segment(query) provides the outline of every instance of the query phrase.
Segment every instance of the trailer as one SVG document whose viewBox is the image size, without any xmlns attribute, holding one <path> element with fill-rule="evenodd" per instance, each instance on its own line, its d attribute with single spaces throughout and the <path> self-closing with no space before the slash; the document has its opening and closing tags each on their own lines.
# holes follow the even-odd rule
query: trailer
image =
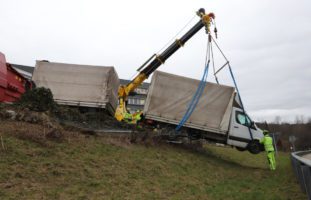
<svg viewBox="0 0 311 200">
<path fill-rule="evenodd" d="M 108 110 L 113 116 L 118 102 L 117 93 L 119 85 L 119 79 L 114 67 L 111 67 L 70 64 L 42 61 L 37 61 L 36 64 L 32 79 L 36 83 L 37 87 L 43 87 L 48 88 L 52 91 L 54 100 L 61 105 L 65 105 L 82 107 L 93 108 L 102 108 Z"/>
<path fill-rule="evenodd" d="M 234 146 L 241 150 L 247 149 L 252 153 L 259 153 L 262 148 L 259 142 L 263 136 L 262 132 L 250 118 L 242 109 L 239 102 L 236 97 L 236 93 L 234 87 L 207 82 L 201 97 L 194 111 L 183 127 L 183 131 L 195 138 L 211 140 L 216 142 Z M 149 89 L 143 114 L 147 120 L 152 120 L 161 124 L 171 125 L 175 126 L 179 124 L 183 117 L 200 81 L 193 79 L 163 72 L 157 71 L 153 75 Z"/>
</svg>

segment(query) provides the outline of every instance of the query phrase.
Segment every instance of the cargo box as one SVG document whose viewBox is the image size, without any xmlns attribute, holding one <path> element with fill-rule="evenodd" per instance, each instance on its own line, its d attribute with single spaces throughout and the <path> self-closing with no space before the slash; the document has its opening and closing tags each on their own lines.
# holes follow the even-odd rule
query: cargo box
<svg viewBox="0 0 311 200">
<path fill-rule="evenodd" d="M 42 61 L 37 61 L 36 64 L 32 79 L 36 84 L 37 87 L 43 87 L 51 89 L 54 96 L 54 100 L 59 104 L 86 107 L 91 107 L 104 108 L 113 114 L 116 108 L 118 101 L 117 93 L 119 85 L 119 79 L 114 67 L 93 66 L 87 65 L 81 65 L 58 63 Z"/>
<path fill-rule="evenodd" d="M 190 102 L 198 87 L 200 81 L 193 79 L 162 72 L 156 71 L 153 75 L 144 109 L 144 114 L 146 118 L 161 122 L 177 125 L 181 120 L 186 112 Z M 201 130 L 220 134 L 224 134 L 228 133 L 233 103 L 235 95 L 235 90 L 233 87 L 215 84 L 213 83 L 207 82 L 202 95 L 194 111 L 184 126 Z"/>
</svg>

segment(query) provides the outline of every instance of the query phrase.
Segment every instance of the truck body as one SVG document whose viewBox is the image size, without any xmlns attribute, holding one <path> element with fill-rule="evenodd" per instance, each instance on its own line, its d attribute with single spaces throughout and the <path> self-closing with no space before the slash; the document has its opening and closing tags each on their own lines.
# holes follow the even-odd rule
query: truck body
<svg viewBox="0 0 311 200">
<path fill-rule="evenodd" d="M 36 64 L 32 79 L 35 83 L 37 87 L 43 87 L 48 88 L 52 91 L 54 100 L 61 105 L 66 105 L 91 108 L 103 108 L 107 110 L 113 115 L 118 102 L 117 92 L 119 85 L 119 79 L 114 67 L 109 67 L 85 65 L 69 64 L 44 61 L 37 61 Z"/>
<path fill-rule="evenodd" d="M 0 52 L 0 102 L 9 103 L 17 101 L 25 91 L 32 88 L 32 84 L 30 80 L 27 79 L 23 76 L 10 65 L 12 64 L 7 63 L 4 54 Z"/>
<path fill-rule="evenodd" d="M 259 142 L 256 148 L 260 148 L 259 141 L 263 136 L 262 132 L 250 118 L 243 111 L 236 95 L 235 88 L 228 86 L 211 83 L 207 82 L 201 97 L 194 111 L 187 121 L 183 126 L 189 134 L 194 135 L 199 139 L 203 139 L 212 140 L 217 142 L 234 146 L 240 149 L 248 149 L 250 144 Z M 143 113 L 146 119 L 167 124 L 176 125 L 181 121 L 196 90 L 200 81 L 193 79 L 157 71 L 153 75 Z"/>
</svg>

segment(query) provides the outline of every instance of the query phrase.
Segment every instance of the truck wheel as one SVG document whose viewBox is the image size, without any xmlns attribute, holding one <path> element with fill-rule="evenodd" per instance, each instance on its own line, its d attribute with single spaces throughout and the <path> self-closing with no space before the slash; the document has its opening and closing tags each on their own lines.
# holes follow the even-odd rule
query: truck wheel
<svg viewBox="0 0 311 200">
<path fill-rule="evenodd" d="M 245 151 L 247 149 L 240 147 L 234 147 L 239 151 Z"/>
<path fill-rule="evenodd" d="M 247 147 L 248 151 L 253 154 L 257 154 L 261 152 L 261 146 L 258 140 L 253 140 L 251 141 L 250 141 Z"/>
</svg>

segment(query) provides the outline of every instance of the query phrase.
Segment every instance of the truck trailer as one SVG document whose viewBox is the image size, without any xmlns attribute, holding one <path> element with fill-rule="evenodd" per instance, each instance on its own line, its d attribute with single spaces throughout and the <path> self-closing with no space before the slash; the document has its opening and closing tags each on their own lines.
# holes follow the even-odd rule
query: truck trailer
<svg viewBox="0 0 311 200">
<path fill-rule="evenodd" d="M 259 142 L 263 136 L 262 132 L 245 112 L 242 108 L 241 104 L 238 99 L 234 87 L 206 82 L 205 88 L 199 101 L 194 111 L 187 121 L 183 126 L 183 130 L 179 133 L 174 133 L 197 139 L 203 139 L 215 141 L 215 142 L 233 146 L 240 150 L 247 150 L 255 154 L 260 152 L 262 148 Z M 156 122 L 163 127 L 169 125 L 174 128 L 180 123 L 197 88 L 201 81 L 189 78 L 163 72 L 157 70 L 153 75 L 149 89 L 143 114 L 147 120 Z"/>
<path fill-rule="evenodd" d="M 102 66 L 82 65 L 61 63 L 44 61 L 37 61 L 36 64 L 32 79 L 38 87 L 43 87 L 48 88 L 52 91 L 54 100 L 57 104 L 62 105 L 74 106 L 88 108 L 102 108 L 113 114 L 117 105 L 117 92 L 119 85 L 119 80 L 118 75 L 113 66 L 106 67 Z"/>
</svg>

